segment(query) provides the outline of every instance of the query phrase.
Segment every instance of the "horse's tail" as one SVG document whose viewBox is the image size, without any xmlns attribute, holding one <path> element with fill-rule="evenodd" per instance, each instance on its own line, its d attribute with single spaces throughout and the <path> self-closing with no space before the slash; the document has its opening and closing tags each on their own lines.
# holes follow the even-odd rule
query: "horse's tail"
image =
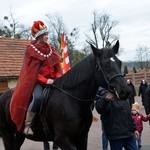
<svg viewBox="0 0 150 150">
<path fill-rule="evenodd" d="M 4 125 L 4 121 L 5 123 L 8 118 L 9 114 L 9 107 L 10 101 L 12 94 L 12 90 L 10 89 L 6 91 L 0 93 L 0 127 Z"/>
</svg>

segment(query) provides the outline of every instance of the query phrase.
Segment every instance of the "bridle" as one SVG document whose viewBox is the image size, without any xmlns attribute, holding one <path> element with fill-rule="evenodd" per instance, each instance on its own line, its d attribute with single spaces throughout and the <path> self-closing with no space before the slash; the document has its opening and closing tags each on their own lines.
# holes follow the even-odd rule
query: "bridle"
<svg viewBox="0 0 150 150">
<path fill-rule="evenodd" d="M 102 67 L 98 59 L 97 58 L 98 68 L 99 69 L 100 69 L 103 75 L 108 86 L 108 90 L 112 92 L 117 92 L 115 86 L 109 82 L 111 82 L 111 81 L 118 77 L 123 77 L 123 75 L 121 74 L 117 74 L 113 76 L 110 78 L 108 76 L 106 72 Z M 117 93 L 117 95 L 118 95 L 118 94 Z"/>
</svg>

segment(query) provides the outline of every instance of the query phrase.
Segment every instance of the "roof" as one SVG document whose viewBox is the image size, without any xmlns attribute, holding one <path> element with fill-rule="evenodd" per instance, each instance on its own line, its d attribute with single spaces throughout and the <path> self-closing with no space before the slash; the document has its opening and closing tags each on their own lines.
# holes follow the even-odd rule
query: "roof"
<svg viewBox="0 0 150 150">
<path fill-rule="evenodd" d="M 30 42 L 29 40 L 14 39 L 8 38 L 0 38 L 0 78 L 8 78 L 17 77 L 19 76 L 20 68 L 21 70 L 22 63 L 24 56 L 25 50 L 27 46 Z"/>
</svg>

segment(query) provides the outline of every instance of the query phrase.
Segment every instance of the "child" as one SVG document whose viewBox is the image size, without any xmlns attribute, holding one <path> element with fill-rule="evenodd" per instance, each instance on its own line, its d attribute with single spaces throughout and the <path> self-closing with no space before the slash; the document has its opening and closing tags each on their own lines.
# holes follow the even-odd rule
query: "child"
<svg viewBox="0 0 150 150">
<path fill-rule="evenodd" d="M 146 116 L 144 116 L 140 113 L 139 112 L 140 105 L 136 102 L 133 104 L 132 105 L 132 117 L 137 127 L 137 131 L 139 132 L 139 138 L 137 140 L 138 147 L 141 148 L 142 147 L 141 143 L 141 139 L 143 128 L 143 122 L 142 124 L 143 120 L 145 122 L 149 120 L 150 118 L 149 116 L 148 118 L 149 115 L 145 117 Z"/>
</svg>

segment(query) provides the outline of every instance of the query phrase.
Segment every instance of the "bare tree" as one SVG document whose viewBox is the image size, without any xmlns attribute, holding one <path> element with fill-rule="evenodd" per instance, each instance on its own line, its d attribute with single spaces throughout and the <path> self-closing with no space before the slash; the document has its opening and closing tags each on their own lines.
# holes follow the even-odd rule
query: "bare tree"
<svg viewBox="0 0 150 150">
<path fill-rule="evenodd" d="M 87 40 L 91 43 L 95 45 L 98 49 L 99 45 L 100 42 L 102 45 L 102 47 L 110 47 L 114 41 L 118 40 L 119 36 L 117 35 L 112 34 L 112 31 L 114 27 L 117 27 L 115 26 L 119 23 L 116 21 L 112 21 L 110 20 L 110 16 L 107 14 L 99 14 L 95 11 L 94 10 L 93 17 L 93 23 L 91 24 L 91 28 L 92 34 L 94 38 L 92 40 L 89 35 L 85 35 L 87 36 Z"/>
<path fill-rule="evenodd" d="M 13 14 L 11 12 L 10 15 L 10 20 L 8 16 L 4 16 L 4 20 L 8 21 L 9 25 L 10 28 L 9 29 L 6 25 L 5 28 L 9 30 L 10 30 L 12 35 L 10 36 L 14 38 L 15 38 L 16 34 L 17 31 L 16 31 L 18 27 L 19 23 L 18 25 L 19 22 L 18 19 L 15 19 Z"/>
<path fill-rule="evenodd" d="M 4 16 L 4 20 L 7 22 L 4 24 L 8 24 L 2 27 L 1 28 L 2 32 L 3 31 L 1 36 L 6 37 L 16 38 L 19 39 L 23 38 L 24 39 L 30 39 L 31 37 L 30 33 L 29 32 L 29 27 L 27 27 L 24 25 L 19 23 L 19 19 L 10 11 L 10 12 L 9 16 Z"/>
<path fill-rule="evenodd" d="M 61 38 L 60 40 L 62 32 L 65 32 L 66 34 L 66 30 L 62 17 L 56 14 L 46 14 L 48 25 L 49 32 L 50 36 L 50 42 L 58 49 L 60 49 L 60 44 Z"/>
<path fill-rule="evenodd" d="M 58 50 L 60 49 L 60 45 L 61 37 L 62 32 L 64 32 L 66 36 L 68 50 L 69 52 L 69 56 L 71 63 L 72 64 L 73 64 L 79 60 L 81 55 L 78 55 L 78 49 L 77 51 L 75 47 L 77 39 L 79 32 L 78 28 L 75 28 L 75 27 L 70 31 L 72 32 L 68 32 L 67 27 L 66 27 L 64 22 L 63 21 L 62 17 L 57 14 L 46 14 L 47 19 L 47 23 L 49 31 L 50 37 L 50 41 Z"/>
<path fill-rule="evenodd" d="M 145 46 L 144 48 L 145 60 L 145 64 L 146 62 L 145 67 L 148 68 L 149 68 L 149 64 L 150 54 L 150 49 L 149 48 Z"/>
<path fill-rule="evenodd" d="M 150 50 L 148 47 L 144 46 L 138 46 L 138 48 L 136 50 L 136 58 L 137 62 L 139 65 L 139 66 L 141 69 L 145 67 L 146 68 L 148 68 L 149 64 L 149 60 Z"/>
</svg>

